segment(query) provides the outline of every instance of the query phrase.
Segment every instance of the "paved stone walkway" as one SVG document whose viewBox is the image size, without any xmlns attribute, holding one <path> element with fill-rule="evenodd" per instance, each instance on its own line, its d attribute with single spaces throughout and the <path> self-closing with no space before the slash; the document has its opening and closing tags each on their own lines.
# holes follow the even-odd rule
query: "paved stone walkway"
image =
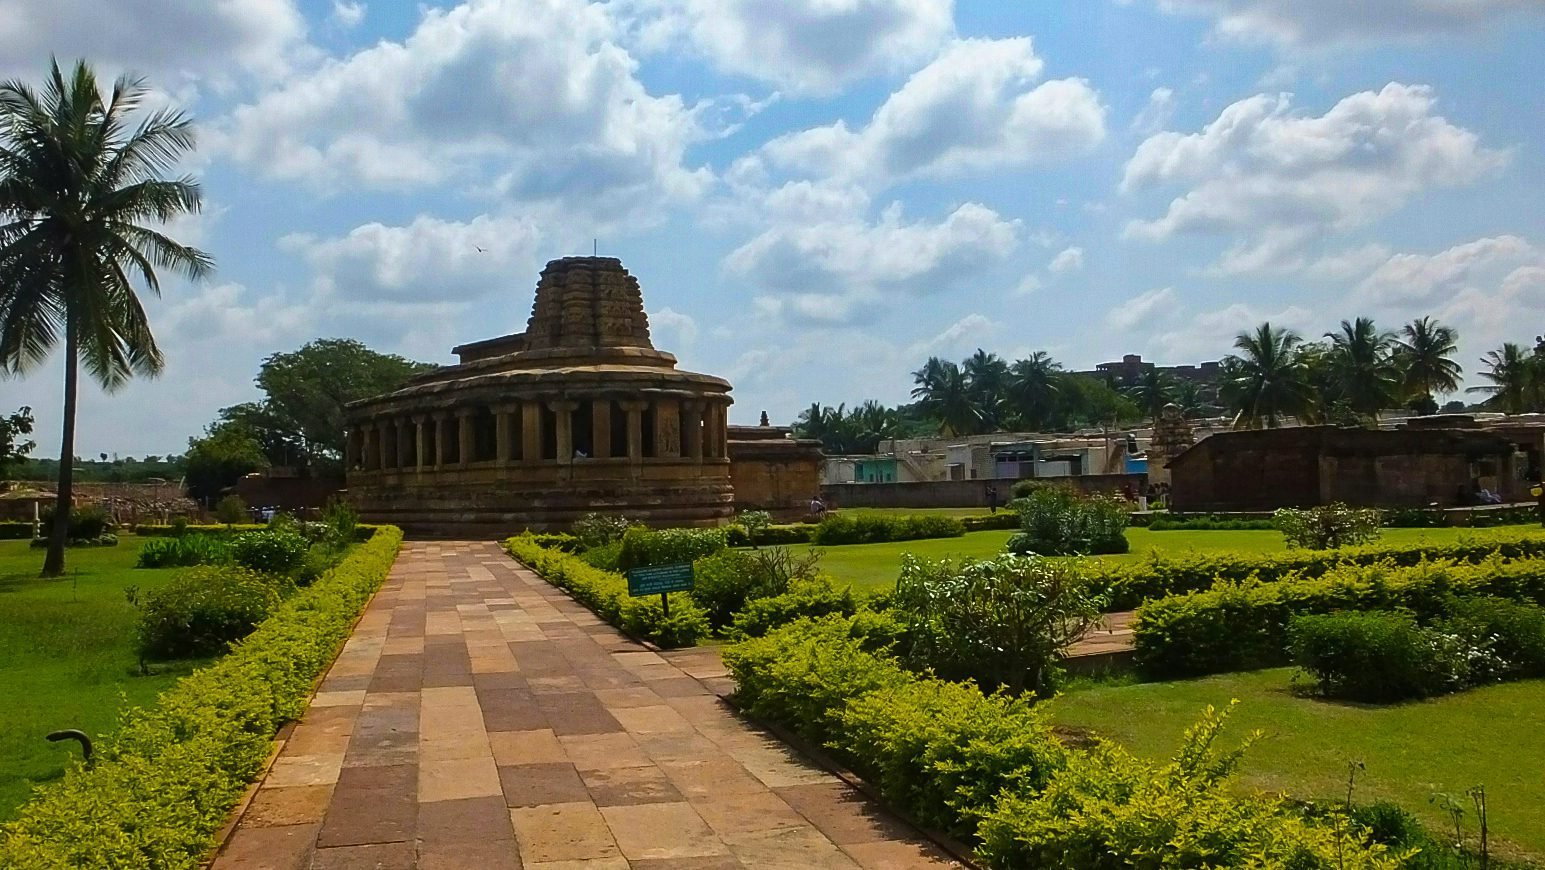
<svg viewBox="0 0 1545 870">
<path fill-rule="evenodd" d="M 555 870 L 574 868 L 893 868 L 955 866 L 930 844 L 839 779 L 813 766 L 777 740 L 736 717 L 712 689 L 723 689 L 713 654 L 683 656 L 680 666 L 626 639 L 553 587 L 514 563 L 492 543 L 409 543 L 299 723 L 285 730 L 281 751 L 217 860 L 214 868 L 451 868 Z"/>
</svg>

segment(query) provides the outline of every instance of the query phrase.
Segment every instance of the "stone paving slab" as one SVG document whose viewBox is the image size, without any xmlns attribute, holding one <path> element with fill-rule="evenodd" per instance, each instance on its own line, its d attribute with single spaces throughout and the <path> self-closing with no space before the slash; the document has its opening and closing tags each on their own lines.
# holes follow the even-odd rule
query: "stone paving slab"
<svg viewBox="0 0 1545 870">
<path fill-rule="evenodd" d="M 411 542 L 404 550 L 214 863 L 216 870 L 271 868 L 346 870 L 364 868 L 489 868 L 493 870 L 718 870 L 722 868 L 894 868 L 959 867 L 926 839 L 839 779 L 737 716 L 719 696 L 730 684 L 715 649 L 656 653 L 629 640 L 489 543 Z"/>
</svg>

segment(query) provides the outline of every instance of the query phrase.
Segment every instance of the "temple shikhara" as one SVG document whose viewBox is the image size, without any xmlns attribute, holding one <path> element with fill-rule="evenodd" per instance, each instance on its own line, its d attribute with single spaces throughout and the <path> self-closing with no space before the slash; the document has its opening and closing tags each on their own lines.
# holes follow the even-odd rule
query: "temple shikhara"
<svg viewBox="0 0 1545 870">
<path fill-rule="evenodd" d="M 562 529 L 590 511 L 625 515 L 653 525 L 717 525 L 731 518 L 737 501 L 731 483 L 730 384 L 721 378 L 678 370 L 676 357 L 653 347 L 638 281 L 613 257 L 572 257 L 551 261 L 542 272 L 526 331 L 456 347 L 459 361 L 411 381 L 398 391 L 352 404 L 348 412 L 347 467 L 349 496 L 369 521 L 392 523 L 419 535 L 497 536 L 522 529 Z M 810 493 L 786 493 L 782 499 L 796 502 Z M 809 447 L 813 469 L 818 469 L 819 451 Z M 765 433 L 786 441 L 786 430 Z M 788 440 L 784 455 L 802 443 Z"/>
</svg>

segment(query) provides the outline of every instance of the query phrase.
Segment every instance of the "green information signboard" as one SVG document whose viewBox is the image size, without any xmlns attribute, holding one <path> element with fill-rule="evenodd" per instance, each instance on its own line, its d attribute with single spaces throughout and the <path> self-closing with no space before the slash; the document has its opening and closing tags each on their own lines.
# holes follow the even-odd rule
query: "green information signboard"
<svg viewBox="0 0 1545 870">
<path fill-rule="evenodd" d="M 689 591 L 693 585 L 693 565 L 688 563 L 628 569 L 626 573 L 629 595 L 634 597 L 680 591 Z"/>
</svg>

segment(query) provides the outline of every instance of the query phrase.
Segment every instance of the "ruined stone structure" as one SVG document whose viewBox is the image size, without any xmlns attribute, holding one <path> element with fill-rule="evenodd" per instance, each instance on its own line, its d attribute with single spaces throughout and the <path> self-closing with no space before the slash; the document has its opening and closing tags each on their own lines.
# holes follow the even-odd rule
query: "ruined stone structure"
<svg viewBox="0 0 1545 870">
<path fill-rule="evenodd" d="M 349 406 L 346 460 L 349 496 L 368 521 L 393 523 L 414 534 L 495 537 L 524 529 L 561 530 L 589 511 L 622 514 L 651 525 L 702 526 L 722 524 L 733 514 L 727 419 L 731 384 L 719 378 L 677 370 L 675 356 L 653 348 L 638 282 L 612 257 L 575 257 L 551 261 L 542 272 L 526 331 L 456 347 L 460 362 L 419 377 L 398 391 Z"/>
<path fill-rule="evenodd" d="M 1179 407 L 1172 403 L 1164 406 L 1155 424 L 1147 454 L 1148 483 L 1157 484 L 1170 482 L 1168 463 L 1189 449 L 1196 441 L 1190 422 L 1185 419 Z"/>
<path fill-rule="evenodd" d="M 1500 435 L 1471 428 L 1412 428 L 1384 430 L 1314 426 L 1221 433 L 1205 438 L 1170 462 L 1172 510 L 1187 512 L 1218 511 L 1259 511 L 1342 502 L 1355 506 L 1396 507 L 1454 506 L 1467 504 L 1478 489 L 1485 488 L 1509 501 L 1527 498 L 1513 443 Z"/>
<path fill-rule="evenodd" d="M 737 510 L 766 510 L 782 520 L 798 519 L 808 513 L 810 500 L 820 493 L 822 468 L 825 460 L 819 441 L 811 439 L 794 439 L 791 428 L 771 426 L 764 411 L 761 426 L 729 426 L 728 449 Z"/>
</svg>

